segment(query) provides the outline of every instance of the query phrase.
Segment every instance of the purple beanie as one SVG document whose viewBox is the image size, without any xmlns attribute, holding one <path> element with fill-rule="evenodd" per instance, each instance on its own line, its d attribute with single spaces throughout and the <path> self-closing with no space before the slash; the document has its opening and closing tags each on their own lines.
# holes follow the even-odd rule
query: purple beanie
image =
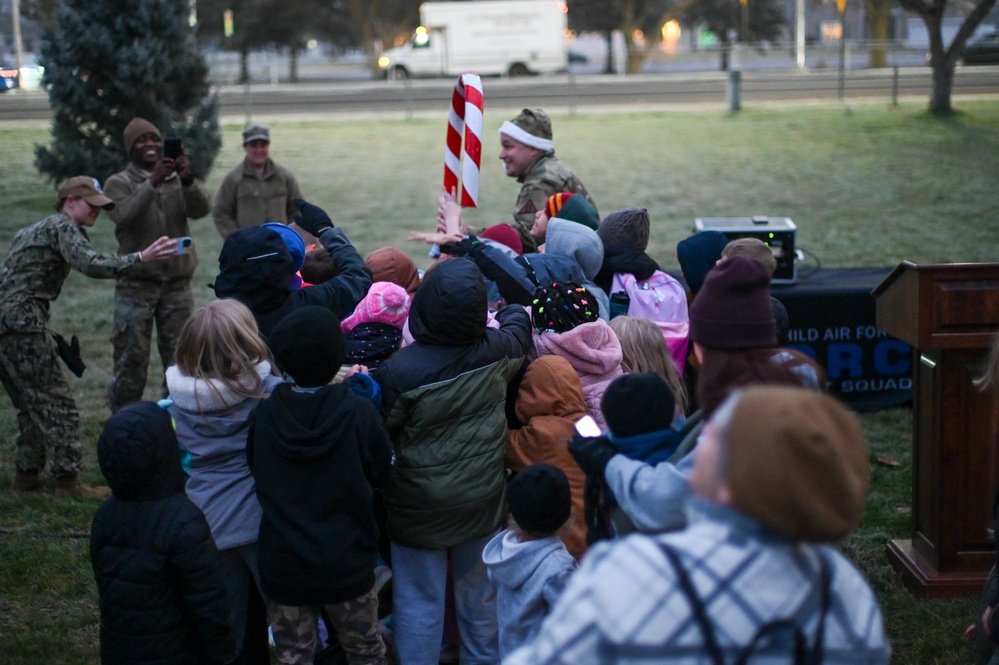
<svg viewBox="0 0 999 665">
<path fill-rule="evenodd" d="M 719 263 L 710 270 L 690 309 L 690 339 L 705 348 L 724 350 L 745 350 L 761 348 L 772 348 L 777 345 L 775 317 L 769 294 L 770 275 L 760 262 L 740 256 L 736 256 Z"/>
</svg>

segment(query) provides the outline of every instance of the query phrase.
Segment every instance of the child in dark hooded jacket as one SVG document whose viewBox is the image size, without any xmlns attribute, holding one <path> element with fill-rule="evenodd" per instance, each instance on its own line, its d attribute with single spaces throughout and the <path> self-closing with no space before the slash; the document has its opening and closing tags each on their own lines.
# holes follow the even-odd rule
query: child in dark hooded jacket
<svg viewBox="0 0 999 665">
<path fill-rule="evenodd" d="M 98 441 L 98 461 L 113 494 L 97 511 L 91 528 L 90 553 L 100 601 L 100 648 L 102 665 L 197 665 L 235 662 L 239 654 L 218 555 L 204 514 L 186 497 L 177 441 L 169 414 L 153 402 L 134 402 L 110 417 Z"/>
<path fill-rule="evenodd" d="M 245 227 L 228 237 L 219 255 L 219 273 L 214 284 L 215 293 L 220 298 L 234 298 L 246 305 L 253 314 L 262 337 L 267 340 L 277 323 L 289 313 L 306 306 L 323 306 L 341 319 L 349 315 L 371 285 L 371 274 L 342 229 L 334 227 L 328 215 L 320 208 L 299 199 L 294 202 L 303 213 L 295 221 L 303 228 L 317 237 L 329 254 L 336 274 L 326 281 L 302 288 L 294 288 L 296 263 L 284 238 L 272 229 L 263 227 Z"/>
<path fill-rule="evenodd" d="M 328 385 L 345 360 L 344 342 L 339 320 L 325 307 L 303 307 L 287 315 L 273 330 L 270 341 L 276 363 L 290 382 L 278 385 L 256 410 L 248 436 L 247 455 L 262 511 L 258 543 L 260 580 L 266 598 L 279 661 L 311 663 L 316 652 L 320 611 L 325 610 L 348 662 L 385 663 L 385 646 L 378 630 L 378 602 L 374 586 L 378 533 L 373 510 L 373 493 L 391 470 L 393 455 L 390 441 L 374 405 L 353 393 L 349 381 Z"/>
<path fill-rule="evenodd" d="M 498 662 L 496 616 L 481 554 L 483 546 L 501 527 L 504 512 L 506 425 L 504 408 L 508 384 L 520 369 L 530 338 L 530 320 L 522 307 L 506 306 L 496 314 L 498 329 L 487 328 L 487 297 L 480 270 L 469 260 L 447 259 L 427 273 L 414 298 L 408 324 L 414 340 L 380 365 L 372 376 L 382 386 L 385 420 L 399 458 L 384 492 L 393 566 L 393 625 L 400 662 L 437 663 L 442 635 L 449 555 L 453 565 L 456 608 L 461 637 L 461 662 L 470 664 Z"/>
</svg>

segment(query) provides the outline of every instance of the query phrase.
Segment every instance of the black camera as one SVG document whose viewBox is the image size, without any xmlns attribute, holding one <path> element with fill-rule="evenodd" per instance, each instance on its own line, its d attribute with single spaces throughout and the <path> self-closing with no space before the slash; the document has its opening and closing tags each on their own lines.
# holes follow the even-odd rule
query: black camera
<svg viewBox="0 0 999 665">
<path fill-rule="evenodd" d="M 183 155 L 183 149 L 182 138 L 175 136 L 168 136 L 164 139 L 163 146 L 163 152 L 165 158 L 176 159 Z"/>
</svg>

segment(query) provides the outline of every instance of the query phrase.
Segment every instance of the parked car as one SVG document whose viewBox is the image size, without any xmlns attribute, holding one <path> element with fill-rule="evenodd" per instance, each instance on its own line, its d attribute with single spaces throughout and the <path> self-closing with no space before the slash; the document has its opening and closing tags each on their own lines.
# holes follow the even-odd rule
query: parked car
<svg viewBox="0 0 999 665">
<path fill-rule="evenodd" d="M 966 44 L 963 56 L 963 62 L 966 64 L 992 64 L 999 63 L 999 31 L 995 31 L 987 34 L 976 40 Z"/>
<path fill-rule="evenodd" d="M 19 73 L 16 67 L 0 64 L 0 92 L 2 92 L 19 87 Z"/>
</svg>

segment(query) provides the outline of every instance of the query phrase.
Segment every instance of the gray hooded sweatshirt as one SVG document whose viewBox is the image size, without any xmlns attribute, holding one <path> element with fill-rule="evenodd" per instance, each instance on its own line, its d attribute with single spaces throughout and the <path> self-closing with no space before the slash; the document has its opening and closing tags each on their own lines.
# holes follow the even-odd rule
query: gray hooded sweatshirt
<svg viewBox="0 0 999 665">
<path fill-rule="evenodd" d="M 182 457 L 181 462 L 187 478 L 185 489 L 189 499 L 203 511 L 218 549 L 223 550 L 256 542 L 261 516 L 261 508 L 256 496 L 254 480 L 248 467 L 246 455 L 247 435 L 251 415 L 262 400 L 257 398 L 248 399 L 230 392 L 220 381 L 210 379 L 217 391 L 211 390 L 205 381 L 183 375 L 177 366 L 170 366 L 165 374 L 172 404 L 167 408 L 173 420 Z M 264 382 L 263 392 L 268 393 L 283 380 L 272 375 L 270 362 L 264 361 L 256 365 L 258 374 Z"/>
<path fill-rule="evenodd" d="M 577 563 L 557 536 L 521 543 L 512 530 L 504 530 L 491 539 L 483 551 L 483 560 L 486 565 L 489 577 L 496 591 L 500 655 L 504 658 L 518 648 L 530 642 L 538 633 L 542 623 L 560 598 L 570 577 L 577 567 Z"/>
<path fill-rule="evenodd" d="M 568 257 L 581 267 L 585 279 L 584 284 L 598 302 L 600 319 L 609 320 L 609 296 L 593 282 L 603 263 L 604 255 L 604 246 L 596 232 L 581 224 L 556 217 L 550 220 L 547 228 L 545 240 L 545 254 Z"/>
</svg>

